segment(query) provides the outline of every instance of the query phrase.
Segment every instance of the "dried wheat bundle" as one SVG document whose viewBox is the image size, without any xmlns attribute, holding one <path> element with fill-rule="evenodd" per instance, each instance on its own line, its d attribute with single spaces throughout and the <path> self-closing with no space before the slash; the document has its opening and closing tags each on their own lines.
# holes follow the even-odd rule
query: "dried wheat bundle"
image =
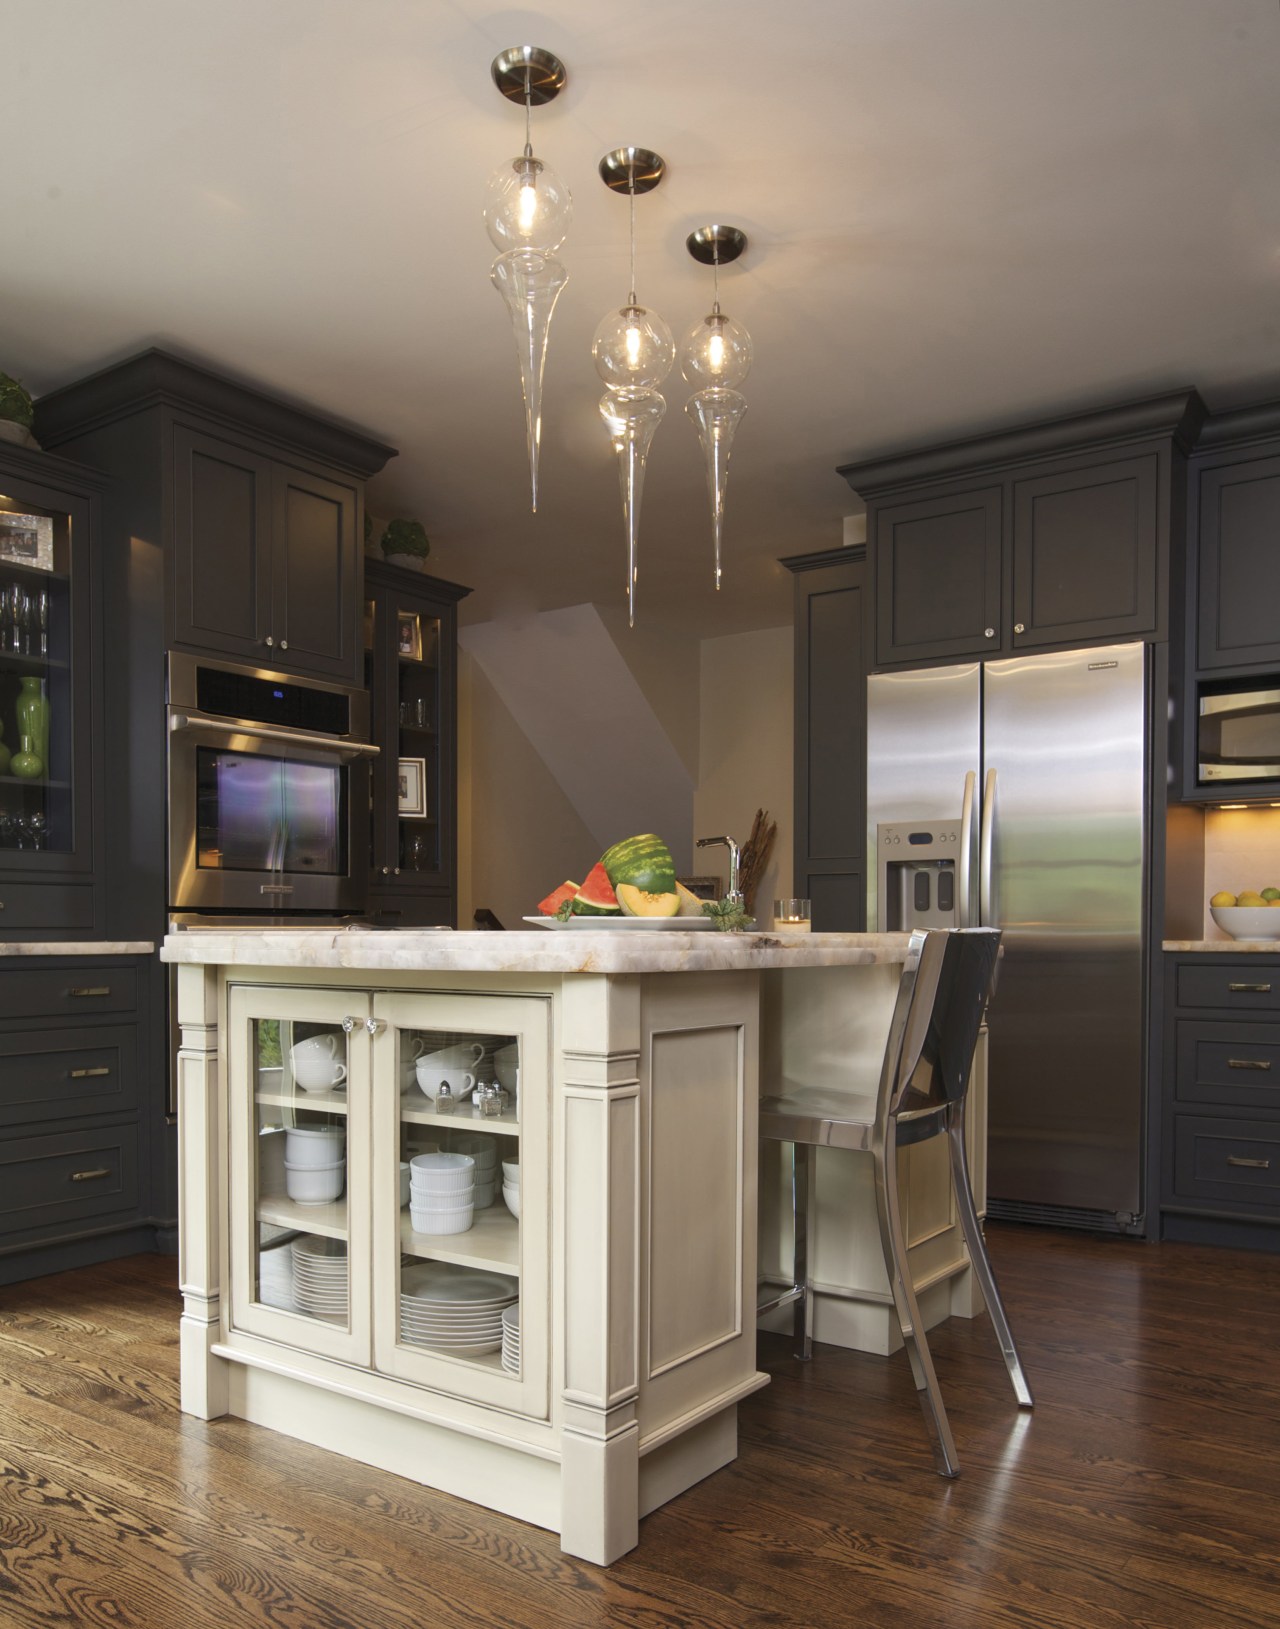
<svg viewBox="0 0 1280 1629">
<path fill-rule="evenodd" d="M 777 832 L 777 823 L 769 819 L 767 810 L 757 809 L 750 836 L 740 850 L 739 886 L 744 898 L 744 905 L 748 914 L 752 914 L 757 888 L 767 866 Z"/>
</svg>

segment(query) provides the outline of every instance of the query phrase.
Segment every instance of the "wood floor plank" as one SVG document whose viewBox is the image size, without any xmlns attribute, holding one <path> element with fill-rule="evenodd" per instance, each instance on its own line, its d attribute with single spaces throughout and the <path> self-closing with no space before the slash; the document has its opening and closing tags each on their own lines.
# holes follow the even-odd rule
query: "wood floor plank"
<svg viewBox="0 0 1280 1629">
<path fill-rule="evenodd" d="M 759 1351 L 773 1383 L 741 1406 L 739 1459 L 644 1521 L 639 1548 L 606 1571 L 562 1555 L 555 1536 L 233 1419 L 204 1423 L 178 1410 L 177 1291 L 174 1263 L 146 1256 L 0 1290 L 0 1624 L 5 1629 L 464 1629 L 844 1629 L 1276 1629 L 1280 1584 L 1275 1468 L 1280 1457 L 1280 1266 L 1275 1257 L 992 1225 L 991 1249 L 1038 1405 L 1032 1416 L 1017 1411 L 988 1321 L 951 1319 L 930 1336 L 964 1471 L 955 1484 L 936 1477 L 904 1353 L 887 1360 L 819 1345 L 810 1365 L 796 1363 L 783 1337 L 763 1336 Z"/>
</svg>

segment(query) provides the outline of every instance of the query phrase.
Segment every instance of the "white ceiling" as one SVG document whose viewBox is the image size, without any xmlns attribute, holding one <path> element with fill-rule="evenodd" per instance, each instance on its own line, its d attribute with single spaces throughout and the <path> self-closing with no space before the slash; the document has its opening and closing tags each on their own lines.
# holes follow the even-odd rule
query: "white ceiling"
<svg viewBox="0 0 1280 1629">
<path fill-rule="evenodd" d="M 433 537 L 432 569 L 478 590 L 463 606 L 471 620 L 589 601 L 621 606 L 625 579 L 622 513 L 588 348 L 598 319 L 627 293 L 627 204 L 597 179 L 599 157 L 623 143 L 652 147 L 669 165 L 663 186 L 637 203 L 638 294 L 680 334 L 710 307 L 710 275 L 684 252 L 687 232 L 716 219 L 747 231 L 748 253 L 721 277 L 722 306 L 751 330 L 757 352 L 729 481 L 725 587 L 714 593 L 703 471 L 678 372 L 666 382 L 669 411 L 654 443 L 641 520 L 639 618 L 694 631 L 726 632 L 788 621 L 791 580 L 776 558 L 840 543 L 841 517 L 858 507 L 835 466 L 888 451 L 1194 384 L 1215 409 L 1280 393 L 1280 0 L 652 0 L 643 8 L 576 0 L 525 10 L 440 0 L 0 0 L 8 90 L 0 261 L 0 365 L 38 395 L 152 344 L 165 346 L 359 426 L 401 449 L 370 491 L 375 512 L 419 516 Z M 569 181 L 576 203 L 547 367 L 540 514 L 531 517 L 514 344 L 488 269 L 494 253 L 480 219 L 486 179 L 523 141 L 523 113 L 495 91 L 488 66 L 499 49 L 527 42 L 556 51 L 569 69 L 566 92 L 534 115 L 534 149 Z"/>
</svg>

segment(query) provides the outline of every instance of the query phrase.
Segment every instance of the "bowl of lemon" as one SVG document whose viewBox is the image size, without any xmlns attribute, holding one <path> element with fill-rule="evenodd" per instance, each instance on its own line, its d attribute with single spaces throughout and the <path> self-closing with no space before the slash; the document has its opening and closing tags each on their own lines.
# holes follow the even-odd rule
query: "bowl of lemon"
<svg viewBox="0 0 1280 1629">
<path fill-rule="evenodd" d="M 1245 890 L 1236 895 L 1225 891 L 1214 894 L 1209 901 L 1210 913 L 1215 923 L 1233 939 L 1280 940 L 1280 888 L 1268 887 L 1259 891 Z"/>
</svg>

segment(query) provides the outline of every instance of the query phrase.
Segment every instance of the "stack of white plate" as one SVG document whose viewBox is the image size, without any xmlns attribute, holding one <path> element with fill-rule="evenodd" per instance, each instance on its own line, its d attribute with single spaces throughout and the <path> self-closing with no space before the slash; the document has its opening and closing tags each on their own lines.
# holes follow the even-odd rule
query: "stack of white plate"
<svg viewBox="0 0 1280 1629">
<path fill-rule="evenodd" d="M 477 1209 L 491 1206 L 497 1193 L 497 1141 L 494 1137 L 476 1133 L 455 1139 L 453 1146 L 471 1156 L 475 1163 L 475 1182 L 474 1205 Z"/>
<path fill-rule="evenodd" d="M 520 1369 L 520 1307 L 518 1301 L 502 1312 L 502 1364 L 504 1369 L 512 1373 L 518 1374 Z"/>
<path fill-rule="evenodd" d="M 450 1263 L 425 1260 L 403 1265 L 401 1276 L 400 1319 L 402 1341 L 461 1357 L 478 1356 L 504 1347 L 504 1311 L 518 1301 L 518 1281 L 505 1275 L 477 1271 Z"/>
<path fill-rule="evenodd" d="M 475 1163 L 470 1154 L 457 1152 L 434 1152 L 414 1156 L 410 1162 L 410 1212 L 412 1229 L 418 1233 L 443 1235 L 466 1232 L 472 1226 L 475 1188 Z"/>
<path fill-rule="evenodd" d="M 348 1269 L 346 1241 L 313 1235 L 299 1235 L 291 1243 L 294 1284 L 294 1300 L 299 1309 L 319 1317 L 346 1324 L 348 1312 Z"/>
</svg>

